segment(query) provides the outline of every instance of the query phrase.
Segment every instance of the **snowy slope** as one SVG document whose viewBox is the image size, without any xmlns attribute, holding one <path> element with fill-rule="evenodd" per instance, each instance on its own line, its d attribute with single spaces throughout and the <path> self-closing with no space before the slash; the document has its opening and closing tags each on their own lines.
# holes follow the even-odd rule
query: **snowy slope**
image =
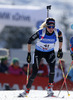
<svg viewBox="0 0 73 100">
<path fill-rule="evenodd" d="M 54 97 L 46 97 L 47 93 L 45 89 L 44 91 L 42 90 L 31 90 L 28 96 L 29 97 L 19 98 L 17 97 L 19 93 L 23 92 L 23 90 L 17 90 L 15 91 L 0 91 L 0 100 L 73 100 L 73 92 L 72 91 L 68 91 L 70 92 L 70 96 L 68 96 L 66 91 L 61 91 L 60 96 L 59 94 L 59 98 Z M 58 95 L 59 91 L 54 91 L 54 94 L 57 95 Z M 60 98 L 60 97 L 64 96 L 64 98 Z"/>
</svg>

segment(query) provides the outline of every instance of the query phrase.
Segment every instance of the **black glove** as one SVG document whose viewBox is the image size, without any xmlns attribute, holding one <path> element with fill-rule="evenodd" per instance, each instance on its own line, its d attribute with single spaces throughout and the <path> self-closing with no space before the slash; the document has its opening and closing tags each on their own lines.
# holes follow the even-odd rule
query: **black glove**
<svg viewBox="0 0 73 100">
<path fill-rule="evenodd" d="M 71 57 L 73 61 L 73 54 L 71 54 Z"/>
<path fill-rule="evenodd" d="M 31 53 L 28 52 L 27 58 L 27 62 L 30 63 L 31 61 Z"/>
<path fill-rule="evenodd" d="M 62 58 L 63 56 L 63 54 L 62 49 L 59 49 L 57 55 L 58 58 Z"/>
</svg>

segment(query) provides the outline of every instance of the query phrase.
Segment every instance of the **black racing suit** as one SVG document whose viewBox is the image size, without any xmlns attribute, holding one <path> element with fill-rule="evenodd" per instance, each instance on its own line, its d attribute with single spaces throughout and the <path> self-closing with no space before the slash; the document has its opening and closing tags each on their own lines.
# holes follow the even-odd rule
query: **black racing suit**
<svg viewBox="0 0 73 100">
<path fill-rule="evenodd" d="M 34 64 L 32 66 L 32 73 L 30 77 L 27 85 L 26 86 L 27 88 L 31 88 L 31 86 L 37 74 L 39 67 L 38 69 L 40 62 L 41 58 L 45 58 L 48 64 L 49 64 L 50 70 L 49 79 L 49 83 L 53 83 L 55 70 L 55 62 L 56 64 L 55 54 L 54 50 L 53 50 L 49 52 L 42 52 L 35 49 L 34 62 Z M 29 38 L 28 44 L 31 44 L 32 41 L 38 38 L 39 38 L 39 32 L 37 31 L 36 33 Z M 59 42 L 62 42 L 63 40 L 63 39 L 61 31 L 60 32 L 59 30 L 58 35 Z M 46 29 L 46 33 L 45 34 L 50 35 L 54 34 L 52 33 L 50 34 Z"/>
</svg>

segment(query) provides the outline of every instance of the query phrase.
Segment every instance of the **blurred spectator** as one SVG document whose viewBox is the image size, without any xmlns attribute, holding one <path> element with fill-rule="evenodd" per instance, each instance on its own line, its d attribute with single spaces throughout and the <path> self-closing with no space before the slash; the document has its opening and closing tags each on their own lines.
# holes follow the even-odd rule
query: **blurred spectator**
<svg viewBox="0 0 73 100">
<path fill-rule="evenodd" d="M 69 81 L 72 81 L 73 83 L 73 65 L 69 73 L 67 78 L 71 80 Z"/>
<path fill-rule="evenodd" d="M 41 61 L 39 67 L 38 74 L 36 75 L 41 76 L 48 76 L 48 69 L 46 64 L 44 64 L 44 59 L 41 59 Z"/>
<path fill-rule="evenodd" d="M 24 72 L 25 75 L 27 75 L 27 72 L 28 64 L 24 64 L 22 68 Z M 29 67 L 29 76 L 32 72 L 32 68 Z"/>
<path fill-rule="evenodd" d="M 0 72 L 4 73 L 8 73 L 8 60 L 6 56 L 5 58 L 3 58 L 1 59 L 0 68 Z"/>
<path fill-rule="evenodd" d="M 24 73 L 22 69 L 23 68 L 20 68 L 19 64 L 19 60 L 16 58 L 15 57 L 12 61 L 12 63 L 9 67 L 9 73 L 12 74 L 19 75 L 23 75 Z"/>
<path fill-rule="evenodd" d="M 62 78 L 63 80 L 63 76 L 62 71 L 59 67 L 58 69 L 58 66 L 56 66 L 55 69 L 54 82 L 57 82 L 61 80 Z"/>
</svg>

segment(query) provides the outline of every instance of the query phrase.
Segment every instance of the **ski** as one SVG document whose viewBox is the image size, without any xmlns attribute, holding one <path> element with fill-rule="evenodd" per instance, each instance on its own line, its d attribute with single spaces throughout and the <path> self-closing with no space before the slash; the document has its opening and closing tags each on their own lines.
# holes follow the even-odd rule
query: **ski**
<svg viewBox="0 0 73 100">
<path fill-rule="evenodd" d="M 19 98 L 23 97 L 27 97 L 28 96 L 20 93 L 18 96 Z"/>
<path fill-rule="evenodd" d="M 56 98 L 64 98 L 64 96 L 60 97 L 55 95 L 48 95 L 46 96 L 45 97 L 45 98 L 49 97 Z"/>
</svg>

